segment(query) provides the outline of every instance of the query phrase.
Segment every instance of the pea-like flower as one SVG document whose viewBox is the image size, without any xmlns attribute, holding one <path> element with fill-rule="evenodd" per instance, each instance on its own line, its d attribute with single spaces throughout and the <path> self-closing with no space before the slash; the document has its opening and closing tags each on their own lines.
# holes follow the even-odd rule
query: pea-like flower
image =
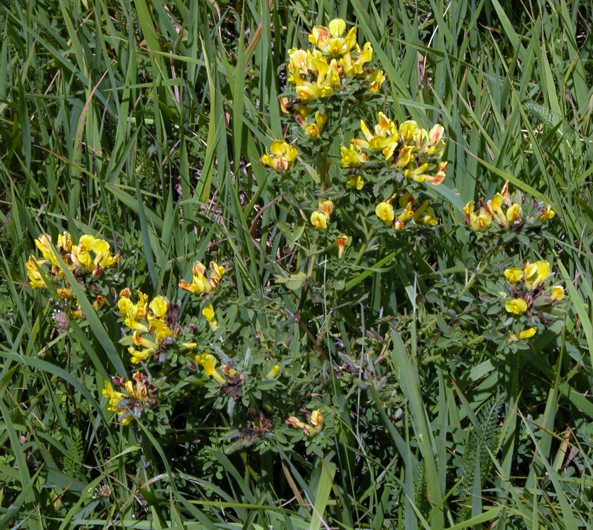
<svg viewBox="0 0 593 530">
<path fill-rule="evenodd" d="M 509 269 L 505 269 L 504 273 L 505 277 L 511 284 L 515 284 L 519 282 L 523 279 L 523 270 L 518 268 L 507 268 Z"/>
<path fill-rule="evenodd" d="M 383 201 L 376 206 L 375 211 L 376 214 L 379 219 L 388 224 L 393 223 L 395 216 L 394 208 L 389 202 Z"/>
<path fill-rule="evenodd" d="M 328 226 L 329 218 L 325 213 L 317 211 L 313 211 L 310 217 L 310 221 L 312 225 L 316 228 L 320 230 L 326 230 Z"/>
<path fill-rule="evenodd" d="M 294 165 L 299 153 L 297 148 L 283 140 L 274 140 L 271 145 L 270 152 L 262 156 L 261 161 L 263 164 L 273 168 L 280 172 L 286 171 Z"/>
<path fill-rule="evenodd" d="M 536 335 L 537 331 L 537 327 L 531 327 L 526 329 L 525 329 L 516 334 L 511 334 L 509 341 L 511 342 L 515 342 L 529 339 Z"/>
<path fill-rule="evenodd" d="M 223 384 L 227 381 L 217 370 L 216 367 L 217 363 L 217 359 L 213 355 L 209 353 L 203 353 L 195 356 L 195 361 L 198 365 L 202 366 L 205 372 L 209 377 L 213 377 L 218 383 Z"/>
<path fill-rule="evenodd" d="M 517 315 L 521 315 L 525 313 L 528 309 L 528 305 L 526 301 L 522 298 L 515 298 L 505 303 L 505 308 L 507 312 Z"/>
</svg>

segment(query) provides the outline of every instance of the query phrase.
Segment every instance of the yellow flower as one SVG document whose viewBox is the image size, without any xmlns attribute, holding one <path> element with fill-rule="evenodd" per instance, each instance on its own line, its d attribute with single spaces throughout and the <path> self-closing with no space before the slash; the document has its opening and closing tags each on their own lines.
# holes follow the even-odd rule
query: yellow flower
<svg viewBox="0 0 593 530">
<path fill-rule="evenodd" d="M 169 304 L 168 300 L 162 296 L 156 296 L 151 302 L 149 306 L 151 311 L 153 312 L 156 317 L 160 318 L 164 318 L 166 315 L 168 310 Z"/>
<path fill-rule="evenodd" d="M 59 266 L 57 258 L 52 248 L 51 240 L 50 236 L 46 234 L 42 234 L 34 241 L 36 246 L 46 260 L 50 261 L 54 266 Z"/>
<path fill-rule="evenodd" d="M 475 214 L 475 205 L 474 201 L 469 201 L 463 209 L 465 216 L 465 221 L 473 231 L 480 231 L 485 230 L 492 224 L 492 214 L 485 208 L 481 206 L 479 214 Z"/>
<path fill-rule="evenodd" d="M 68 232 L 64 231 L 63 233 L 58 235 L 58 240 L 57 245 L 58 249 L 59 249 L 64 252 L 70 252 L 72 247 L 72 240 L 71 236 Z"/>
<path fill-rule="evenodd" d="M 207 305 L 202 311 L 202 315 L 205 317 L 209 324 L 212 331 L 216 331 L 218 324 L 214 308 L 212 304 Z"/>
<path fill-rule="evenodd" d="M 542 222 L 545 222 L 550 220 L 554 218 L 556 214 L 556 212 L 552 209 L 550 205 L 546 205 L 546 206 L 544 210 L 541 214 L 539 218 Z"/>
<path fill-rule="evenodd" d="M 399 133 L 402 138 L 407 145 L 415 141 L 415 137 L 418 131 L 419 131 L 419 127 L 416 121 L 412 120 L 409 120 L 402 123 L 399 127 Z"/>
<path fill-rule="evenodd" d="M 517 315 L 521 315 L 525 313 L 528 308 L 528 304 L 524 299 L 520 298 L 516 298 L 506 302 L 505 307 L 506 311 L 513 314 Z"/>
<path fill-rule="evenodd" d="M 377 93 L 381 88 L 385 80 L 385 76 L 382 70 L 379 69 L 372 72 L 369 77 L 369 81 L 370 83 L 369 88 L 372 92 Z"/>
<path fill-rule="evenodd" d="M 360 150 L 357 145 L 353 142 L 350 147 L 340 146 L 341 156 L 341 164 L 343 168 L 355 167 L 359 167 L 363 165 L 368 159 L 368 155 Z"/>
<path fill-rule="evenodd" d="M 515 223 L 520 221 L 522 217 L 522 209 L 520 205 L 514 202 L 507 210 L 506 217 L 509 223 Z"/>
<path fill-rule="evenodd" d="M 44 279 L 40 272 L 40 268 L 43 264 L 47 263 L 47 260 L 38 260 L 34 257 L 30 256 L 26 264 L 26 268 L 29 281 L 29 285 L 33 288 L 45 288 L 46 286 Z"/>
<path fill-rule="evenodd" d="M 507 280 L 512 284 L 514 284 L 520 282 L 523 278 L 523 272 L 521 269 L 517 268 L 507 268 L 509 269 L 505 269 L 504 274 Z"/>
<path fill-rule="evenodd" d="M 102 395 L 108 399 L 109 401 L 108 407 L 108 411 L 116 413 L 117 409 L 113 410 L 119 401 L 119 400 L 123 394 L 115 391 L 110 381 L 105 380 L 104 385 L 102 391 Z M 114 400 L 117 399 L 117 401 Z"/>
<path fill-rule="evenodd" d="M 377 217 L 386 223 L 390 223 L 394 221 L 395 215 L 393 207 L 390 203 L 383 201 L 376 206 L 375 212 Z"/>
<path fill-rule="evenodd" d="M 180 280 L 178 285 L 183 289 L 189 292 L 200 294 L 211 293 L 212 288 L 208 280 L 204 274 L 193 275 L 191 284 L 184 280 Z"/>
<path fill-rule="evenodd" d="M 311 215 L 310 220 L 312 225 L 317 228 L 321 230 L 326 230 L 328 225 L 329 220 L 327 215 L 323 213 L 318 211 L 314 211 Z"/>
<path fill-rule="evenodd" d="M 349 177 L 347 183 L 348 185 L 353 188 L 359 191 L 364 187 L 365 182 L 362 176 L 358 175 L 357 175 Z"/>
<path fill-rule="evenodd" d="M 120 255 L 112 256 L 110 252 L 110 246 L 108 242 L 102 239 L 98 239 L 91 235 L 85 234 L 80 237 L 78 248 L 78 254 L 84 256 L 84 263 L 81 262 L 85 267 L 95 274 L 100 273 L 102 269 L 111 267 L 118 263 Z M 89 263 L 89 258 L 85 257 L 90 250 L 94 255 L 94 258 Z"/>
<path fill-rule="evenodd" d="M 315 26 L 309 36 L 309 42 L 321 51 L 326 54 L 334 56 L 339 56 L 347 53 L 356 46 L 356 28 L 353 26 L 344 39 L 342 36 L 346 29 L 346 22 L 342 19 L 334 19 L 329 23 L 329 27 L 321 26 Z"/>
<path fill-rule="evenodd" d="M 528 289 L 533 290 L 543 283 L 551 274 L 551 267 L 548 261 L 539 260 L 534 263 L 527 263 L 524 270 L 525 278 L 525 284 Z"/>
<path fill-rule="evenodd" d="M 273 379 L 277 378 L 281 371 L 281 367 L 279 364 L 275 364 L 269 371 L 266 376 L 267 379 Z"/>
<path fill-rule="evenodd" d="M 212 377 L 221 384 L 224 384 L 226 381 L 222 375 L 218 373 L 216 369 L 217 359 L 211 354 L 207 353 L 203 353 L 195 356 L 195 362 L 199 365 L 203 367 L 205 372 L 208 376 Z"/>
<path fill-rule="evenodd" d="M 223 277 L 226 272 L 226 268 L 222 265 L 219 265 L 215 262 L 211 262 L 210 265 L 211 272 L 209 282 L 212 288 L 212 289 L 216 289 L 219 285 Z"/>
<path fill-rule="evenodd" d="M 331 218 L 330 217 L 334 210 L 334 203 L 330 200 L 326 200 L 319 203 L 319 205 L 318 210 L 322 213 L 326 215 L 329 220 Z"/>
<path fill-rule="evenodd" d="M 504 227 L 508 227 L 508 222 L 507 217 L 503 211 L 502 206 L 504 202 L 504 198 L 501 193 L 496 193 L 495 195 L 487 204 L 489 211 L 495 216 L 497 221 Z"/>
<path fill-rule="evenodd" d="M 286 171 L 292 167 L 298 155 L 298 149 L 292 145 L 282 140 L 274 140 L 271 145 L 270 150 L 271 154 L 266 154 L 262 156 L 261 161 L 262 163 L 279 171 Z"/>
<path fill-rule="evenodd" d="M 138 290 L 138 301 L 135 305 L 129 297 L 129 289 L 126 289 L 120 293 L 120 297 L 118 301 L 118 308 L 120 313 L 125 316 L 124 325 L 133 330 L 148 331 L 147 326 L 138 321 L 146 317 L 147 311 L 148 296 Z"/>
<path fill-rule="evenodd" d="M 551 300 L 557 302 L 557 301 L 561 301 L 565 296 L 565 292 L 563 286 L 559 285 L 555 285 L 557 286 L 552 286 L 550 289 L 550 296 Z"/>
<path fill-rule="evenodd" d="M 310 423 L 315 427 L 321 427 L 324 423 L 324 417 L 321 411 L 319 410 L 315 410 L 311 412 Z"/>
<path fill-rule="evenodd" d="M 338 248 L 338 258 L 341 258 L 347 245 L 349 244 L 350 240 L 350 238 L 346 235 L 342 234 L 336 238 L 336 245 Z"/>
<path fill-rule="evenodd" d="M 537 333 L 537 329 L 536 327 L 532 327 L 524 330 L 523 330 L 517 334 L 512 334 L 509 340 L 513 342 L 530 339 L 531 338 Z"/>
</svg>

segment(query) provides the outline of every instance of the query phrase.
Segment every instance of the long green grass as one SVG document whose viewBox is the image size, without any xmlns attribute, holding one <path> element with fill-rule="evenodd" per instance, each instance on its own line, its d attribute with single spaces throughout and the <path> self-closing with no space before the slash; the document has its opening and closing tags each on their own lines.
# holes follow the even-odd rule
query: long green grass
<svg viewBox="0 0 593 530">
<path fill-rule="evenodd" d="M 593 191 L 593 7 L 588 1 L 418 0 L 221 1 L 185 0 L 15 0 L 0 4 L 0 332 L 0 528 L 459 528 L 590 528 L 593 508 L 593 288 Z M 339 15 L 359 27 L 359 40 L 370 41 L 387 78 L 382 106 L 394 119 L 443 124 L 448 136 L 449 176 L 439 192 L 451 221 L 442 228 L 452 235 L 463 219 L 463 204 L 484 194 L 490 196 L 506 183 L 552 205 L 559 221 L 548 239 L 569 299 L 564 338 L 553 356 L 519 355 L 502 368 L 481 357 L 482 342 L 453 337 L 441 343 L 429 341 L 448 326 L 422 306 L 431 273 L 463 276 L 473 240 L 467 239 L 454 249 L 439 241 L 414 256 L 389 255 L 344 277 L 351 320 L 340 327 L 340 340 L 351 357 L 381 353 L 385 362 L 381 378 L 356 380 L 349 392 L 329 383 L 336 433 L 319 456 L 278 449 L 262 456 L 247 449 L 227 454 L 221 449 L 210 454 L 218 467 L 217 480 L 205 480 L 190 443 L 180 442 L 176 454 L 139 421 L 134 435 L 108 418 L 99 394 L 103 378 L 125 371 L 116 323 L 104 325 L 82 291 L 77 294 L 87 318 L 61 335 L 52 330 L 52 299 L 28 287 L 25 263 L 40 233 L 99 233 L 121 252 L 137 287 L 178 297 L 177 278 L 187 277 L 195 260 L 212 254 L 228 256 L 238 312 L 248 318 L 259 336 L 281 345 L 288 357 L 315 350 L 337 360 L 328 299 L 318 303 L 324 310 L 304 326 L 289 317 L 300 310 L 301 299 L 289 290 L 275 300 L 287 322 L 278 324 L 270 310 L 253 310 L 266 301 L 275 277 L 307 271 L 307 263 L 293 264 L 293 270 L 278 259 L 287 242 L 287 213 L 259 160 L 272 139 L 284 135 L 278 96 L 285 88 L 281 74 L 290 47 L 304 45 L 309 28 Z M 383 313 L 401 315 L 401 322 L 377 339 L 371 326 Z"/>
</svg>

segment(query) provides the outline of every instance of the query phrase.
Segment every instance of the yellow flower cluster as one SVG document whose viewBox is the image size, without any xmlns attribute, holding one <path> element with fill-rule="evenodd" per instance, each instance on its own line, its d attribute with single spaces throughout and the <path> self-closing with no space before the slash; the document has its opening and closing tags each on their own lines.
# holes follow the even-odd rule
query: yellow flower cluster
<svg viewBox="0 0 593 530">
<path fill-rule="evenodd" d="M 435 215 L 433 208 L 429 206 L 429 201 L 425 200 L 421 205 L 415 208 L 417 202 L 411 194 L 406 193 L 398 200 L 399 208 L 396 213 L 396 211 L 392 204 L 392 199 L 379 203 L 375 209 L 375 213 L 380 220 L 387 224 L 392 224 L 395 230 L 403 230 L 408 222 L 412 220 L 417 224 L 433 226 L 438 224 L 439 220 Z"/>
<path fill-rule="evenodd" d="M 274 140 L 271 145 L 269 153 L 264 154 L 261 158 L 262 163 L 280 172 L 288 171 L 294 164 L 298 156 L 299 152 L 297 148 L 283 140 Z"/>
<path fill-rule="evenodd" d="M 346 22 L 341 19 L 333 19 L 328 26 L 315 26 L 309 36 L 309 42 L 313 45 L 312 49 L 306 50 L 293 48 L 289 51 L 288 76 L 288 82 L 294 85 L 297 99 L 304 102 L 330 97 L 343 91 L 345 78 L 352 78 L 366 80 L 368 89 L 373 92 L 379 91 L 385 79 L 384 74 L 381 70 L 374 70 L 366 66 L 373 59 L 373 50 L 371 44 L 367 42 L 362 48 L 357 44 L 356 27 L 352 27 L 346 34 Z M 296 110 L 302 115 L 302 107 Z"/>
<path fill-rule="evenodd" d="M 334 210 L 334 203 L 330 200 L 320 201 L 319 205 L 318 210 L 313 212 L 310 217 L 310 221 L 313 226 L 320 230 L 326 230 L 332 214 Z"/>
<path fill-rule="evenodd" d="M 149 304 L 148 295 L 138 291 L 138 299 L 136 303 L 131 300 L 131 290 L 127 288 L 121 291 L 118 306 L 119 311 L 124 317 L 124 325 L 132 331 L 132 335 L 124 337 L 121 342 L 128 347 L 128 352 L 131 356 L 131 361 L 135 364 L 150 358 L 171 344 L 178 331 L 171 328 L 167 322 L 167 318 L 170 305 L 169 301 L 163 296 L 155 296 Z"/>
<path fill-rule="evenodd" d="M 210 262 L 210 272 L 208 276 L 206 274 L 206 267 L 199 261 L 193 265 L 193 271 L 192 282 L 190 283 L 183 279 L 179 281 L 179 287 L 189 292 L 204 295 L 210 294 L 214 292 L 218 289 L 220 282 L 226 271 L 225 267 L 214 262 Z"/>
<path fill-rule="evenodd" d="M 86 234 L 81 236 L 77 245 L 73 244 L 71 236 L 68 232 L 59 233 L 54 251 L 50 235 L 43 234 L 35 240 L 35 245 L 42 255 L 44 259 L 38 259 L 34 256 L 30 256 L 26 265 L 29 283 L 32 288 L 46 288 L 44 273 L 47 278 L 64 276 L 64 272 L 58 260 L 58 254 L 67 267 L 79 276 L 90 273 L 94 277 L 100 276 L 105 269 L 115 266 L 120 258 L 120 254 L 112 255 L 108 241 Z M 68 298 L 68 290 L 61 290 L 60 295 Z"/>
<path fill-rule="evenodd" d="M 504 230 L 520 227 L 525 221 L 521 200 L 515 202 L 511 197 L 507 182 L 500 193 L 496 193 L 493 198 L 485 202 L 481 201 L 477 208 L 474 201 L 469 201 L 464 208 L 465 222 L 473 231 L 484 231 L 490 228 L 494 223 Z M 546 222 L 554 218 L 556 214 L 550 205 L 545 205 L 539 212 L 537 216 L 540 222 Z M 530 217 L 528 221 L 534 221 Z"/>
<path fill-rule="evenodd" d="M 135 417 L 140 417 L 144 408 L 152 406 L 156 403 L 156 394 L 157 390 L 155 386 L 149 382 L 145 375 L 140 372 L 135 372 L 132 377 L 134 381 L 118 377 L 113 378 L 114 384 L 106 380 L 101 394 L 108 399 L 107 408 L 108 411 L 118 414 L 120 421 L 122 425 L 129 425 Z M 119 390 L 114 389 L 115 383 Z"/>
<path fill-rule="evenodd" d="M 397 170 L 407 178 L 420 183 L 431 183 L 438 186 L 445 179 L 448 163 L 441 161 L 446 145 L 443 139 L 444 130 L 442 126 L 436 123 L 430 131 L 419 127 L 416 121 L 408 120 L 398 125 L 380 111 L 378 117 L 378 121 L 372 132 L 362 119 L 360 125 L 363 137 L 353 139 L 349 147 L 341 146 L 342 168 L 358 168 L 375 162 L 377 158 Z M 365 183 L 360 177 L 355 179 L 351 178 L 348 184 L 360 190 Z"/>
<path fill-rule="evenodd" d="M 539 260 L 533 263 L 527 262 L 524 268 L 509 268 L 504 271 L 504 276 L 510 285 L 511 299 L 505 302 L 505 311 L 518 317 L 529 313 L 532 308 L 540 309 L 557 303 L 563 300 L 565 296 L 564 286 L 555 285 L 546 289 L 545 284 L 552 276 L 552 271 L 549 261 Z M 524 340 L 533 337 L 537 331 L 537 327 L 531 327 L 511 336 L 510 341 Z"/>
<path fill-rule="evenodd" d="M 325 420 L 323 413 L 317 409 L 311 412 L 308 423 L 303 422 L 294 416 L 290 416 L 286 421 L 287 424 L 295 428 L 301 429 L 308 436 L 314 435 L 318 433 L 322 430 Z"/>
</svg>

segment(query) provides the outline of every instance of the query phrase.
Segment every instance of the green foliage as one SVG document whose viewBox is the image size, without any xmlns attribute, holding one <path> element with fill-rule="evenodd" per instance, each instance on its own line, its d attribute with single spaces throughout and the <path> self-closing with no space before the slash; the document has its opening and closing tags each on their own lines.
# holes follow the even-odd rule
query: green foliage
<svg viewBox="0 0 593 530">
<path fill-rule="evenodd" d="M 593 336 L 591 168 L 593 164 L 591 5 L 577 0 L 545 2 L 344 0 L 288 3 L 122 0 L 17 0 L 0 5 L 0 466 L 0 527 L 279 528 L 582 528 L 591 527 Z M 286 68 L 291 48 L 307 48 L 310 29 L 338 17 L 358 27 L 358 43 L 370 42 L 374 55 L 364 71 L 344 76 L 332 96 L 303 101 Z M 394 167 L 381 150 L 359 144 L 354 149 L 366 163 L 342 168 L 342 149 L 364 135 L 360 118 L 373 130 L 380 111 L 400 126 L 409 119 L 428 131 L 437 123 L 444 127 L 446 178 L 439 186 L 421 177 L 444 169 L 434 152 L 427 154 L 429 173 L 405 174 L 421 165 Z M 119 261 L 114 267 L 78 266 L 63 248 L 41 268 L 39 282 L 49 288 L 30 288 L 28 256 L 42 257 L 34 242 L 43 233 L 56 238 L 67 229 L 76 243 L 84 233 L 105 239 Z M 137 338 L 159 343 L 142 362 L 133 364 L 134 331 L 118 304 L 126 287 L 134 304 L 139 291 L 168 299 L 165 313 L 148 312 L 154 323 Z M 224 264 L 226 271 L 216 288 L 204 296 L 179 288 L 179 280 L 193 281 L 195 262 Z M 274 171 L 260 162 L 274 139 L 289 139 L 300 151 L 290 171 Z M 538 282 L 528 264 L 549 261 L 553 274 Z M 394 206 L 394 219 L 386 222 L 374 213 L 382 201 Z M 382 68 L 386 79 L 380 91 L 370 90 L 370 75 Z M 507 181 L 510 191 L 497 218 L 492 206 Z M 521 281 L 509 281 L 505 269 L 519 268 Z M 155 325 L 169 324 L 172 332 L 157 338 Z M 202 314 L 212 303 L 217 327 Z M 402 159 L 404 142 L 389 146 Z M 334 208 L 322 228 L 328 199 Z M 315 112 L 328 115 L 322 125 Z"/>
</svg>

